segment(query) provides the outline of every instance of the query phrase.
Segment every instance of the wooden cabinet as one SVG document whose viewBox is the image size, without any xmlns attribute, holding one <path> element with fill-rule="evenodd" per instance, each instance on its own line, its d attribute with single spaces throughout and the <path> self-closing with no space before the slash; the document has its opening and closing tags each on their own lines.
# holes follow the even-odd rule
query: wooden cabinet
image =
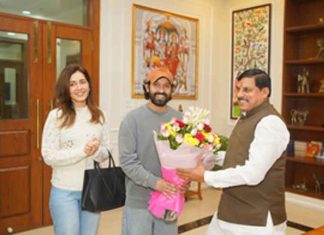
<svg viewBox="0 0 324 235">
<path fill-rule="evenodd" d="M 291 135 L 291 139 L 295 141 L 317 141 L 324 142 L 324 94 L 320 94 L 319 91 L 321 82 L 324 78 L 324 55 L 319 55 L 320 48 L 319 44 L 324 43 L 324 0 L 285 0 L 284 27 L 284 50 L 283 75 L 282 114 L 288 126 Z M 317 179 L 324 181 L 324 161 L 312 158 L 288 156 L 287 160 L 286 177 L 286 189 L 295 193 L 301 194 L 317 198 L 324 199 L 324 184 L 319 193 Z M 307 113 L 307 118 L 303 124 L 295 120 L 292 114 L 299 111 Z M 303 89 L 302 84 L 298 82 L 298 75 L 307 75 L 309 87 L 309 93 L 307 87 Z"/>
</svg>

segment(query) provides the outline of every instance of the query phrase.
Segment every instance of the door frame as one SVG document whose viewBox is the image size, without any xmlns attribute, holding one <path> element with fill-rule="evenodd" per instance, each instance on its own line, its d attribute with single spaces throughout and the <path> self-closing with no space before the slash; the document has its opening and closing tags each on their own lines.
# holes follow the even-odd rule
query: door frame
<svg viewBox="0 0 324 235">
<path fill-rule="evenodd" d="M 36 91 L 31 97 L 29 104 L 30 116 L 32 128 L 30 140 L 31 152 L 31 166 L 34 170 L 31 175 L 31 179 L 41 179 L 37 190 L 31 193 L 30 197 L 33 202 L 34 211 L 31 217 L 24 220 L 22 224 L 16 226 L 14 232 L 22 231 L 46 225 L 51 224 L 51 221 L 48 208 L 48 204 L 50 168 L 43 163 L 40 150 L 41 135 L 42 130 L 47 114 L 51 108 L 48 104 L 48 96 L 44 95 L 49 92 L 43 79 L 46 81 L 56 73 L 55 65 L 48 65 L 46 61 L 47 49 L 50 42 L 52 48 L 52 64 L 56 62 L 55 53 L 55 36 L 57 36 L 73 39 L 73 35 L 67 29 L 74 29 L 79 32 L 87 32 L 91 44 L 87 45 L 90 49 L 90 53 L 87 56 L 87 61 L 85 65 L 93 79 L 94 99 L 98 104 L 99 98 L 99 48 L 100 26 L 99 22 L 100 18 L 100 0 L 88 0 L 88 14 L 89 26 L 79 26 L 70 24 L 48 21 L 9 14 L 0 12 L 0 25 L 2 30 L 7 30 L 13 32 L 28 33 L 30 38 L 29 47 L 27 75 L 31 83 L 30 86 L 35 87 Z M 0 120 L 0 130 L 10 130 L 8 126 L 9 122 L 17 128 L 23 127 L 18 120 Z M 6 221 L 6 225 L 1 223 L 0 227 L 5 226 L 13 221 L 20 223 L 17 218 L 7 218 L 3 220 L 0 217 L 0 221 Z M 47 28 L 49 23 L 52 25 L 52 34 L 48 34 Z M 37 116 L 38 112 L 40 116 L 38 120 Z M 38 199 L 41 203 L 35 203 Z M 60 32 L 55 35 L 53 32 Z M 36 194 L 42 195 L 39 198 Z M 38 101 L 39 105 L 36 111 Z M 41 77 L 42 79 L 35 79 Z"/>
<path fill-rule="evenodd" d="M 43 68 L 42 75 L 43 79 L 42 90 L 47 92 L 43 92 L 42 105 L 42 111 L 41 126 L 44 126 L 48 114 L 55 106 L 55 102 L 54 100 L 56 79 L 58 75 L 56 72 L 56 39 L 58 38 L 72 40 L 77 40 L 81 42 L 81 48 L 82 64 L 88 71 L 91 76 L 98 86 L 98 82 L 92 74 L 95 69 L 94 64 L 92 59 L 94 54 L 93 43 L 92 30 L 88 28 L 68 25 L 60 23 L 46 22 L 41 24 L 43 31 L 43 45 L 44 51 Z M 51 176 L 51 168 L 43 163 L 43 223 L 47 225 L 52 223 L 48 206 L 49 202 L 49 197 L 51 186 L 50 182 Z M 52 87 L 53 89 L 48 90 L 48 87 Z M 98 99 L 98 94 L 95 95 Z"/>
</svg>

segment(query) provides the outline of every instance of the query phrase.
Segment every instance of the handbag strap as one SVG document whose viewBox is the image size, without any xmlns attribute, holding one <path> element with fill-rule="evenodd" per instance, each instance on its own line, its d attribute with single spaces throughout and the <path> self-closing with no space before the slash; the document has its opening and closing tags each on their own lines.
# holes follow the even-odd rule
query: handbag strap
<svg viewBox="0 0 324 235">
<path fill-rule="evenodd" d="M 115 166 L 116 168 L 115 163 L 110 151 L 107 149 L 108 153 L 109 161 L 108 167 L 111 168 L 111 167 L 115 168 Z"/>
<path fill-rule="evenodd" d="M 108 164 L 108 168 L 113 168 L 111 167 L 115 168 L 116 167 L 115 164 L 114 160 L 111 153 L 108 149 L 108 148 L 105 147 L 107 151 L 108 155 L 108 160 L 109 160 Z M 94 161 L 94 168 L 97 169 L 99 168 L 100 170 L 100 164 L 98 162 Z"/>
<path fill-rule="evenodd" d="M 104 177 L 102 176 L 100 164 L 98 162 L 94 161 L 94 166 L 95 170 L 99 173 L 98 174 L 102 180 L 104 184 L 106 191 L 111 195 L 109 196 L 113 196 L 113 194 L 106 181 Z M 108 167 L 110 168 L 114 168 L 116 167 L 115 164 L 114 160 L 109 150 L 106 147 L 108 154 L 109 162 Z"/>
</svg>

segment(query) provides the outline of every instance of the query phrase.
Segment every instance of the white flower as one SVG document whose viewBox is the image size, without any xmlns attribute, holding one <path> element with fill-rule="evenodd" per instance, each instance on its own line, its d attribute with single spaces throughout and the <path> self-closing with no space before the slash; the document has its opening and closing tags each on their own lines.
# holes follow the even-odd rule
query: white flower
<svg viewBox="0 0 324 235">
<path fill-rule="evenodd" d="M 164 129 L 165 130 L 161 130 L 161 132 L 162 136 L 166 138 L 170 136 L 170 134 L 168 130 Z"/>
<path fill-rule="evenodd" d="M 172 129 L 176 132 L 178 132 L 180 129 L 180 127 L 178 123 L 174 123 L 174 126 L 173 124 Z"/>
<path fill-rule="evenodd" d="M 208 110 L 196 107 L 189 107 L 189 111 L 186 111 L 185 114 L 188 118 L 188 123 L 192 123 L 194 126 L 199 125 L 197 124 L 201 122 L 205 123 L 209 122 L 208 118 L 209 112 Z"/>
<path fill-rule="evenodd" d="M 175 124 L 177 119 L 176 118 L 172 118 L 170 122 L 171 125 Z"/>
<path fill-rule="evenodd" d="M 177 134 L 179 135 L 176 135 L 176 142 L 178 143 L 182 143 L 183 141 L 183 136 L 181 134 Z"/>
<path fill-rule="evenodd" d="M 165 130 L 166 130 L 166 124 L 164 123 L 165 124 L 161 124 L 160 129 L 161 132 Z"/>
<path fill-rule="evenodd" d="M 202 130 L 204 127 L 204 123 L 200 122 L 199 122 L 197 126 L 198 131 L 199 130 Z"/>
<path fill-rule="evenodd" d="M 190 134 L 193 136 L 195 136 L 197 134 L 198 130 L 195 128 L 191 130 Z"/>
<path fill-rule="evenodd" d="M 186 114 L 184 114 L 182 120 L 184 124 L 188 124 L 189 118 Z"/>
</svg>

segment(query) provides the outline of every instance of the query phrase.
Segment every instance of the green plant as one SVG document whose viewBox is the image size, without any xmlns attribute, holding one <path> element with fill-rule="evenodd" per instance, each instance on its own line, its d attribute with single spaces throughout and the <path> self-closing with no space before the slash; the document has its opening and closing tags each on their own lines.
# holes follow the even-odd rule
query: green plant
<svg viewBox="0 0 324 235">
<path fill-rule="evenodd" d="M 220 151 L 226 151 L 228 146 L 228 139 L 229 141 L 228 137 L 227 137 L 223 135 L 219 135 L 220 140 L 219 141 L 221 146 L 217 151 L 217 152 Z M 222 168 L 222 166 L 215 164 L 213 168 L 210 170 L 214 171 L 221 170 Z"/>
<path fill-rule="evenodd" d="M 227 137 L 223 135 L 219 135 L 221 146 L 219 150 L 217 151 L 226 151 L 228 146 L 228 137 Z"/>
</svg>

